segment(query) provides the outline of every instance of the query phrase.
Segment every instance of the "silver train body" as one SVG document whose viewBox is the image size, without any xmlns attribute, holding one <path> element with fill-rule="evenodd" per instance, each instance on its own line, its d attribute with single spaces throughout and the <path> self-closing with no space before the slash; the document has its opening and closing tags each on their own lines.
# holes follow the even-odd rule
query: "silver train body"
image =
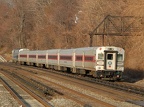
<svg viewBox="0 0 144 107">
<path fill-rule="evenodd" d="M 15 49 L 13 50 L 12 51 L 12 62 L 18 62 L 18 56 L 20 52 L 21 51 L 28 50 L 30 49 Z"/>
<path fill-rule="evenodd" d="M 38 66 L 44 66 L 44 67 L 53 69 L 58 70 L 70 72 L 78 74 L 90 75 L 94 77 L 106 79 L 115 80 L 119 80 L 122 78 L 122 74 L 124 70 L 124 49 L 120 48 L 121 47 L 108 46 L 105 46 L 101 47 L 89 47 L 83 48 L 67 49 L 63 49 L 43 50 L 39 50 L 31 51 L 27 49 L 23 49 L 15 50 L 12 51 L 13 61 L 15 62 L 19 62 L 20 64 L 24 64 Z"/>
</svg>

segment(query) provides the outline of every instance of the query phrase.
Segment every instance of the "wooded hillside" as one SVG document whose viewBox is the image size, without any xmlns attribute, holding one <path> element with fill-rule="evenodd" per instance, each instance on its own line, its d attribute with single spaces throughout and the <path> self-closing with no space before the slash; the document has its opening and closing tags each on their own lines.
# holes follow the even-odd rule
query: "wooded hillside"
<svg viewBox="0 0 144 107">
<path fill-rule="evenodd" d="M 88 47 L 90 42 L 90 37 L 89 35 L 107 15 L 118 16 L 127 16 L 144 17 L 144 0 L 0 0 L 0 52 L 4 57 L 8 58 L 9 54 L 10 54 L 12 49 L 17 48 L 27 48 L 35 50 L 36 49 L 41 49 L 39 50 L 46 49 L 65 48 Z M 110 45 L 122 47 L 126 50 L 126 56 L 125 67 L 128 73 L 130 73 L 133 77 L 144 77 L 144 41 L 143 43 L 144 35 L 144 30 L 141 31 L 136 34 L 129 36 L 105 36 L 105 45 Z M 93 46 L 98 46 L 102 45 L 102 36 L 93 36 Z M 131 73 L 131 71 L 142 71 L 133 75 Z M 144 21 L 142 17 L 141 25 L 144 25 Z"/>
</svg>

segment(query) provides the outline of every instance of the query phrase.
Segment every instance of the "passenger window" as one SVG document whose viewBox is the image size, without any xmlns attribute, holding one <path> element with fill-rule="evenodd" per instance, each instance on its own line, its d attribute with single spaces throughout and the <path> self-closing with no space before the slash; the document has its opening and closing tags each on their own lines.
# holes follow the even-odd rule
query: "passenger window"
<svg viewBox="0 0 144 107">
<path fill-rule="evenodd" d="M 118 54 L 117 59 L 118 57 L 118 61 L 122 61 L 123 59 L 123 55 L 122 54 Z"/>
<path fill-rule="evenodd" d="M 109 60 L 113 60 L 113 54 L 107 54 L 107 59 Z"/>
<path fill-rule="evenodd" d="M 99 54 L 98 55 L 98 59 L 103 59 L 104 57 L 105 56 L 101 53 Z"/>
</svg>

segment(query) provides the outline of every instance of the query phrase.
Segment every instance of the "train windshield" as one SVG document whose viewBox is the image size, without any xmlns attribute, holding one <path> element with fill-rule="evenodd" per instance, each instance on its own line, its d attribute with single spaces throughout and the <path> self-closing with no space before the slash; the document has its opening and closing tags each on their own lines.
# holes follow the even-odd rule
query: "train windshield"
<svg viewBox="0 0 144 107">
<path fill-rule="evenodd" d="M 122 61 L 123 59 L 123 55 L 122 54 L 118 54 L 117 59 L 119 60 L 117 61 Z"/>
<path fill-rule="evenodd" d="M 98 59 L 104 59 L 104 54 L 100 53 L 98 55 Z"/>
<path fill-rule="evenodd" d="M 113 54 L 107 54 L 107 59 L 109 60 L 113 60 Z"/>
</svg>

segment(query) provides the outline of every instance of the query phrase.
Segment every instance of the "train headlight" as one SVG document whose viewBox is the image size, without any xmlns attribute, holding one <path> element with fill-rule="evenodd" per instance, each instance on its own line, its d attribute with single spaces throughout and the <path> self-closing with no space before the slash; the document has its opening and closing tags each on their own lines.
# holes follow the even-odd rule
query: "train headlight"
<svg viewBox="0 0 144 107">
<path fill-rule="evenodd" d="M 101 77 L 103 77 L 102 73 L 100 76 Z"/>
<path fill-rule="evenodd" d="M 102 66 L 96 66 L 95 69 L 98 70 L 103 70 L 105 68 Z"/>
<path fill-rule="evenodd" d="M 102 61 L 97 61 L 97 65 L 104 65 L 104 62 Z"/>
<path fill-rule="evenodd" d="M 118 78 L 121 76 L 119 75 L 115 76 Z"/>
<path fill-rule="evenodd" d="M 124 67 L 117 67 L 117 70 L 123 71 L 124 69 Z"/>
<path fill-rule="evenodd" d="M 119 67 L 120 66 L 123 66 L 125 64 L 122 62 L 118 62 Z"/>
<path fill-rule="evenodd" d="M 121 67 L 117 67 L 117 70 L 121 70 Z"/>
</svg>

